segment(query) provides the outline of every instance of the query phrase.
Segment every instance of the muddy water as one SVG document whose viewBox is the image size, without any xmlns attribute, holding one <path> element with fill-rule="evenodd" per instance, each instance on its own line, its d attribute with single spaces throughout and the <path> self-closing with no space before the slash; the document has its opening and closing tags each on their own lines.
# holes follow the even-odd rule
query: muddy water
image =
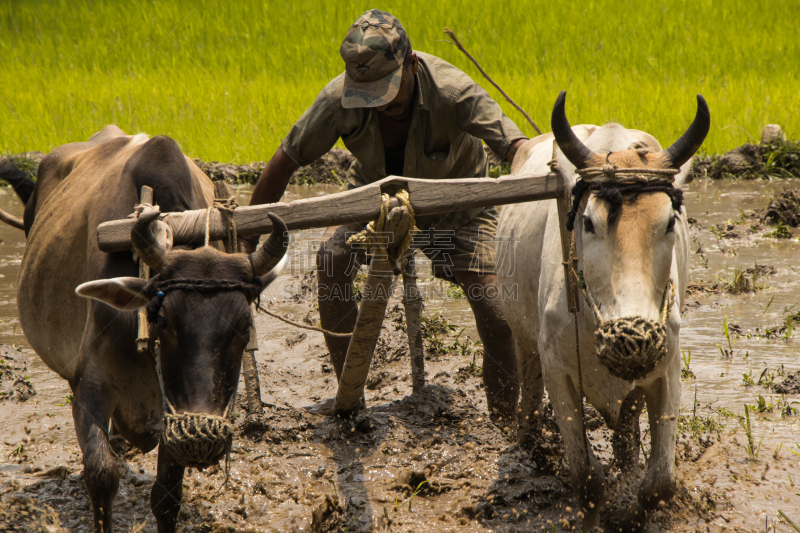
<svg viewBox="0 0 800 533">
<path fill-rule="evenodd" d="M 236 528 L 255 527 L 273 531 L 309 531 L 309 513 L 320 494 L 337 495 L 346 520 L 329 530 L 366 530 L 381 523 L 383 512 L 409 496 L 392 488 L 393 481 L 407 471 L 434 464 L 444 478 L 463 482 L 439 488 L 439 493 L 414 500 L 414 512 L 393 511 L 393 531 L 531 531 L 572 512 L 569 491 L 554 478 L 541 478 L 533 488 L 510 490 L 501 480 L 523 479 L 532 467 L 501 428 L 488 423 L 480 380 L 475 378 L 457 384 L 447 379 L 470 362 L 470 358 L 455 356 L 428 364 L 436 392 L 409 419 L 405 397 L 411 392 L 406 359 L 381 368 L 392 376 L 389 385 L 365 391 L 372 422 L 384 429 L 369 435 L 356 431 L 351 439 L 341 427 L 303 409 L 335 395 L 336 377 L 326 369 L 327 357 L 321 334 L 310 332 L 298 337 L 298 329 L 260 314 L 256 321 L 261 346 L 257 354 L 261 374 L 263 400 L 268 405 L 270 438 L 255 442 L 240 438 L 235 446 L 231 467 L 232 489 L 215 494 L 224 477 L 221 472 L 188 472 L 182 518 L 195 525 L 211 519 Z M 708 229 L 711 225 L 738 218 L 741 210 L 764 207 L 771 196 L 785 187 L 799 188 L 798 181 L 725 183 L 700 181 L 690 185 L 685 195 L 688 212 L 705 230 L 693 226 L 690 282 L 732 278 L 735 266 L 772 265 L 777 272 L 759 281 L 765 288 L 747 295 L 698 295 L 686 297 L 689 306 L 683 314 L 682 347 L 691 351 L 691 368 L 696 378 L 682 381 L 682 412 L 691 413 L 696 396 L 699 414 L 720 420 L 733 430 L 738 422 L 718 415 L 721 407 L 740 414 L 745 403 L 753 405 L 761 394 L 770 405 L 781 399 L 760 386 L 744 387 L 742 374 L 752 373 L 756 382 L 762 369 L 798 371 L 800 332 L 787 340 L 732 337 L 732 356 L 722 357 L 717 345 L 728 347 L 722 328 L 723 319 L 752 332 L 782 322 L 789 311 L 800 311 L 799 241 L 756 238 L 718 240 Z M 39 394 L 24 404 L 0 404 L 0 493 L 27 486 L 38 501 L 54 507 L 69 531 L 89 531 L 90 508 L 80 475 L 82 469 L 67 397 L 70 388 L 29 351 L 16 317 L 16 276 L 25 243 L 21 231 L 0 225 L 0 342 L 19 346 L 28 356 L 29 375 Z M 288 270 L 263 294 L 263 301 L 278 313 L 300 321 L 305 317 L 318 321 L 312 302 L 295 300 L 304 275 L 312 270 L 324 229 L 293 231 Z M 154 531 L 147 495 L 154 479 L 155 453 L 144 455 L 129 453 L 117 502 L 116 526 L 122 530 L 144 524 L 144 531 Z M 772 519 L 779 508 L 800 518 L 800 496 L 784 475 L 774 498 L 763 491 L 725 486 L 731 506 L 748 504 L 756 493 L 759 503 L 741 517 L 744 528 L 763 527 L 765 517 Z M 420 281 L 428 316 L 440 312 L 477 341 L 472 315 L 466 302 L 449 298 L 445 286 L 430 278 L 430 263 L 422 256 Z M 787 448 L 800 441 L 798 418 L 773 412 L 753 415 L 753 432 L 769 455 L 780 442 Z M 470 513 L 452 510 L 487 499 L 487 494 L 503 494 L 506 500 L 490 520 L 466 520 Z M 334 187 L 291 187 L 283 200 L 287 201 L 339 191 Z M 441 422 L 432 420 L 446 412 L 456 413 L 453 439 L 440 438 Z M 0 189 L 0 207 L 19 216 L 23 210 L 9 189 Z M 66 480 L 44 482 L 36 476 L 62 464 L 70 472 Z M 704 463 L 702 472 L 685 472 L 686 481 L 719 469 L 722 460 Z M 30 457 L 20 462 L 11 452 L 22 443 Z M 538 504 L 525 503 L 525 489 L 540 495 Z M 237 188 L 240 204 L 249 203 L 249 188 Z M 554 506 L 541 506 L 543 490 Z M 732 443 L 730 456 L 744 453 Z M 786 402 L 800 401 L 799 396 L 787 396 Z"/>
</svg>

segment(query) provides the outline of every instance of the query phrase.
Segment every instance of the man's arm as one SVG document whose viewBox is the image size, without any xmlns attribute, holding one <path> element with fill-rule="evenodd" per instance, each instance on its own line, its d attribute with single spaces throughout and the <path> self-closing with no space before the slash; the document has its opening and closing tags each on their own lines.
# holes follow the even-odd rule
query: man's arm
<svg viewBox="0 0 800 533">
<path fill-rule="evenodd" d="M 520 147 L 525 143 L 527 139 L 519 139 L 513 143 L 510 147 L 507 153 L 506 158 L 506 162 L 512 163 L 517 152 Z"/>
<path fill-rule="evenodd" d="M 279 147 L 263 171 L 253 190 L 250 205 L 256 205 L 279 202 L 293 174 L 300 167 L 284 152 L 283 147 Z M 249 238 L 241 238 L 243 252 L 248 253 L 254 252 L 260 238 L 256 236 Z"/>
<path fill-rule="evenodd" d="M 300 167 L 284 151 L 280 145 L 275 153 L 264 169 L 253 190 L 250 205 L 257 205 L 278 202 L 282 196 L 293 174 Z"/>
<path fill-rule="evenodd" d="M 327 85 L 317 96 L 314 102 L 301 116 L 289 132 L 263 171 L 253 190 L 250 205 L 255 205 L 278 202 L 283 194 L 293 174 L 300 166 L 310 164 L 332 148 L 340 136 L 340 114 L 342 110 L 340 102 L 342 80 L 344 73 Z M 253 253 L 258 243 L 259 236 L 241 240 L 243 252 Z"/>
<path fill-rule="evenodd" d="M 461 87 L 455 103 L 457 120 L 460 129 L 482 140 L 499 156 L 507 161 L 512 162 L 517 150 L 527 139 L 512 120 L 505 115 L 497 102 L 492 99 L 484 89 L 465 76 L 466 80 Z"/>
</svg>

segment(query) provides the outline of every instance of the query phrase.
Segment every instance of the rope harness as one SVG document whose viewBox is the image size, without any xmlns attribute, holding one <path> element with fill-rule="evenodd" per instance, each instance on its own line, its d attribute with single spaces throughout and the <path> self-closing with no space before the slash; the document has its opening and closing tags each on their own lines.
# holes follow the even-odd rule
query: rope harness
<svg viewBox="0 0 800 533">
<path fill-rule="evenodd" d="M 634 202 L 641 193 L 660 192 L 669 195 L 674 210 L 680 211 L 683 201 L 683 191 L 673 186 L 674 178 L 679 169 L 620 168 L 610 163 L 601 166 L 575 170 L 580 177 L 572 190 L 573 201 L 566 223 L 567 230 L 573 232 L 567 264 L 586 302 L 592 311 L 595 323 L 594 332 L 598 359 L 615 376 L 630 381 L 643 378 L 654 369 L 666 354 L 666 329 L 669 313 L 675 301 L 675 291 L 673 279 L 669 278 L 664 290 L 658 320 L 654 322 L 639 316 L 606 321 L 602 319 L 599 306 L 588 288 L 582 271 L 576 271 L 577 259 L 574 230 L 574 221 L 580 212 L 584 193 L 588 191 L 609 202 L 607 221 L 609 226 L 615 222 L 625 201 Z M 577 320 L 577 305 L 575 311 L 575 337 L 582 411 L 583 407 L 583 394 L 579 331 Z M 647 148 L 637 143 L 630 147 L 642 155 L 647 152 Z M 551 163 L 551 168 L 555 167 L 555 157 Z M 624 195 L 632 195 L 626 200 Z"/>
<path fill-rule="evenodd" d="M 633 203 L 641 193 L 656 192 L 663 192 L 671 198 L 673 209 L 679 212 L 683 202 L 683 191 L 673 186 L 674 177 L 679 171 L 675 169 L 619 168 L 614 165 L 608 164 L 599 167 L 594 167 L 576 170 L 580 178 L 572 189 L 573 201 L 566 225 L 568 231 L 573 231 L 575 219 L 578 213 L 585 191 L 592 191 L 598 198 L 607 200 L 609 204 L 607 222 L 609 226 L 615 222 L 619 215 L 625 194 L 634 194 L 628 201 Z M 621 174 L 624 178 L 618 179 L 616 174 Z"/>
<path fill-rule="evenodd" d="M 161 368 L 160 343 L 156 340 L 154 352 L 155 364 L 162 395 L 165 418 L 164 430 L 161 440 L 170 454 L 177 462 L 186 467 L 212 464 L 215 458 L 222 454 L 226 454 L 226 481 L 228 472 L 230 448 L 232 444 L 233 430 L 228 418 L 236 397 L 235 391 L 231 396 L 222 416 L 200 413 L 187 413 L 177 414 L 165 391 Z M 241 291 L 250 302 L 258 297 L 261 289 L 260 285 L 254 283 L 234 282 L 225 280 L 183 279 L 161 280 L 157 274 L 152 278 L 147 291 L 152 295 L 146 307 L 148 322 L 152 325 L 157 325 L 158 315 L 167 292 L 178 290 L 190 290 L 201 293 L 216 291 Z"/>
<path fill-rule="evenodd" d="M 364 230 L 348 238 L 347 244 L 360 243 L 366 245 L 368 255 L 373 255 L 380 252 L 385 252 L 388 248 L 385 230 L 390 204 L 390 194 L 382 193 L 381 198 L 381 210 L 378 219 L 369 223 Z M 408 250 L 413 238 L 420 230 L 416 227 L 415 214 L 409 199 L 409 193 L 405 188 L 395 192 L 395 197 L 403 207 L 407 209 L 409 221 L 409 230 L 395 250 L 396 256 L 400 257 Z"/>
<path fill-rule="evenodd" d="M 666 354 L 666 329 L 669 312 L 676 298 L 673 280 L 669 278 L 664 290 L 658 320 L 654 322 L 638 316 L 620 318 L 615 320 L 603 321 L 599 307 L 587 286 L 582 270 L 577 275 L 581 292 L 593 313 L 595 321 L 595 340 L 598 358 L 603 365 L 615 376 L 630 381 L 642 378 L 654 370 Z"/>
<path fill-rule="evenodd" d="M 320 332 L 334 337 L 343 338 L 351 337 L 353 333 L 339 333 L 327 330 L 323 328 L 300 323 L 281 316 L 265 308 L 259 303 L 256 308 L 259 311 L 290 325 L 300 328 Z"/>
<path fill-rule="evenodd" d="M 225 200 L 215 200 L 212 206 L 208 206 L 206 215 L 205 236 L 204 245 L 209 247 L 210 239 L 210 232 L 211 214 L 214 209 L 219 210 L 223 223 L 227 230 L 227 242 L 232 244 L 235 248 L 237 241 L 237 231 L 233 216 L 233 212 L 238 206 L 236 199 L 232 196 Z"/>
</svg>

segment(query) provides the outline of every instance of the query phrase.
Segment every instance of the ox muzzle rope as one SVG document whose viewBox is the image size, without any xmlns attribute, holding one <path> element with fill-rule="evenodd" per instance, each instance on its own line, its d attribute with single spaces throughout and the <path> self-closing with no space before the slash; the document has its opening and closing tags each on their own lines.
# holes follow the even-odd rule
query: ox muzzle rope
<svg viewBox="0 0 800 533">
<path fill-rule="evenodd" d="M 642 379 L 652 372 L 665 356 L 667 351 L 667 321 L 676 297 L 673 279 L 668 278 L 662 297 L 658 321 L 651 321 L 640 316 L 619 318 L 614 320 L 603 320 L 599 306 L 586 283 L 582 271 L 575 271 L 574 262 L 571 256 L 568 266 L 575 277 L 584 299 L 593 312 L 596 351 L 599 360 L 615 376 L 628 381 Z M 566 224 L 568 231 L 574 231 L 574 219 L 580 214 L 584 192 L 589 191 L 609 202 L 608 219 L 609 226 L 615 222 L 625 201 L 635 201 L 640 193 L 663 192 L 669 196 L 674 210 L 679 212 L 683 204 L 683 192 L 673 185 L 675 175 L 679 173 L 679 169 L 620 168 L 608 163 L 600 167 L 592 167 L 575 170 L 580 177 L 572 190 L 573 202 Z M 574 232 L 570 254 L 576 254 Z M 622 195 L 634 195 L 628 200 Z"/>
<path fill-rule="evenodd" d="M 236 397 L 235 389 L 221 416 L 203 413 L 186 413 L 178 414 L 168 397 L 165 389 L 161 367 L 160 341 L 155 340 L 153 353 L 159 384 L 161 391 L 165 422 L 161 440 L 169 454 L 182 466 L 203 468 L 217 462 L 216 458 L 224 454 L 226 458 L 226 481 L 233 434 L 233 429 L 228 419 Z M 192 290 L 198 292 L 227 291 L 242 291 L 249 302 L 259 297 L 262 285 L 255 283 L 234 282 L 223 280 L 183 279 L 162 280 L 156 275 L 148 287 L 148 294 L 152 295 L 147 307 L 147 319 L 151 326 L 156 326 L 159 312 L 167 292 L 177 290 Z"/>
</svg>

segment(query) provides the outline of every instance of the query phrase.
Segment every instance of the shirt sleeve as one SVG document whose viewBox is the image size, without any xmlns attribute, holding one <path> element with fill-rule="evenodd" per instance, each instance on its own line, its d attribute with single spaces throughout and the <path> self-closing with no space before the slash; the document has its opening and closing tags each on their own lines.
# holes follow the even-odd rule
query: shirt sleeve
<svg viewBox="0 0 800 533">
<path fill-rule="evenodd" d="M 514 122 L 505 115 L 497 102 L 493 100 L 483 88 L 470 79 L 469 82 L 464 84 L 458 93 L 456 101 L 456 111 L 459 128 L 475 137 L 482 139 L 498 156 L 501 160 L 505 160 L 506 155 L 512 144 L 518 140 L 527 138 L 519 129 Z"/>
<path fill-rule="evenodd" d="M 297 165 L 304 166 L 310 164 L 326 153 L 333 147 L 340 137 L 339 119 L 338 115 L 341 110 L 340 102 L 332 96 L 331 85 L 337 81 L 336 79 L 330 83 L 319 93 L 314 102 L 299 118 L 281 144 L 282 149 Z"/>
</svg>

